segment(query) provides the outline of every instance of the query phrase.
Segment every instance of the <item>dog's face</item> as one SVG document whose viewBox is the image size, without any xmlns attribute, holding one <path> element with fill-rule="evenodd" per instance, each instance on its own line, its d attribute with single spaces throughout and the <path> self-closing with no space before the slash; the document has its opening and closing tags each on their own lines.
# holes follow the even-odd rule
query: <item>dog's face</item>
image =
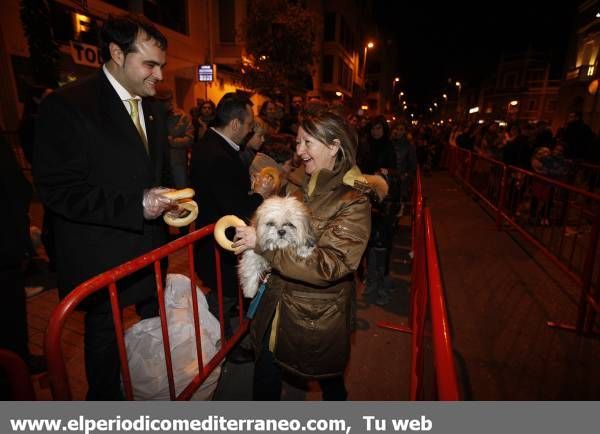
<svg viewBox="0 0 600 434">
<path fill-rule="evenodd" d="M 262 205 L 257 209 L 255 217 L 255 223 L 257 238 L 257 244 L 264 250 L 269 250 L 280 249 L 290 247 L 304 250 L 314 246 L 314 237 L 309 217 L 309 212 L 305 206 L 299 201 L 292 197 L 280 198 L 282 197 L 273 197 L 264 201 Z"/>
</svg>

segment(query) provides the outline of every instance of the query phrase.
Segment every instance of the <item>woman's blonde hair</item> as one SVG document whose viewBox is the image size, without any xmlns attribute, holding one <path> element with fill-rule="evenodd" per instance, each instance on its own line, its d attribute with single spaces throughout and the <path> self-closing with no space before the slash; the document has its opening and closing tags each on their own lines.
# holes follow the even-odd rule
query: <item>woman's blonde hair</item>
<svg viewBox="0 0 600 434">
<path fill-rule="evenodd" d="M 326 108 L 312 107 L 301 113 L 299 126 L 303 128 L 309 135 L 329 146 L 334 146 L 334 141 L 338 139 L 340 146 L 339 151 L 336 156 L 336 160 L 334 170 L 341 168 L 350 168 L 356 164 L 356 152 L 358 140 L 355 132 L 344 119 L 344 118 Z"/>
</svg>

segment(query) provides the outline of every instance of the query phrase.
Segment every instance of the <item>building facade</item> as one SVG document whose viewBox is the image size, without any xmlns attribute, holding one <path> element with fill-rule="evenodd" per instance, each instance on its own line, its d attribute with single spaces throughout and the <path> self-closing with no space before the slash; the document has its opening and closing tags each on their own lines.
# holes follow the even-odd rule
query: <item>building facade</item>
<svg viewBox="0 0 600 434">
<path fill-rule="evenodd" d="M 531 51 L 521 54 L 501 57 L 495 76 L 485 82 L 481 89 L 477 101 L 473 98 L 460 106 L 464 115 L 472 118 L 507 121 L 520 120 L 534 123 L 540 121 L 551 123 L 557 111 L 560 80 L 551 76 L 551 66 L 545 54 Z"/>
<path fill-rule="evenodd" d="M 598 85 L 600 78 L 598 61 L 600 52 L 600 0 L 586 0 L 578 7 L 575 26 L 575 31 L 571 39 L 566 61 L 565 75 L 560 89 L 559 102 L 559 108 L 554 119 L 553 126 L 557 128 L 563 126 L 566 122 L 570 113 L 577 112 L 582 114 L 584 121 L 590 125 L 596 133 L 600 128 L 600 99 L 598 93 Z"/>
<path fill-rule="evenodd" d="M 60 84 L 80 78 L 97 70 L 101 65 L 97 41 L 97 30 L 110 14 L 141 13 L 155 23 L 168 39 L 167 62 L 164 72 L 164 85 L 173 90 L 176 104 L 187 111 L 200 99 L 209 99 L 216 103 L 225 93 L 242 87 L 240 81 L 245 48 L 243 25 L 249 5 L 247 0 L 180 0 L 160 1 L 138 0 L 47 0 L 50 10 L 50 26 L 60 51 Z M 312 89 L 305 89 L 308 93 L 332 101 L 338 101 L 352 108 L 358 108 L 366 102 L 365 79 L 365 57 L 369 25 L 373 25 L 372 2 L 368 0 L 298 0 L 298 4 L 314 11 L 323 17 L 324 25 L 315 45 L 316 61 L 312 69 Z M 2 127 L 10 132 L 17 129 L 28 87 L 33 83 L 27 38 L 19 16 L 20 0 L 5 0 L 3 4 L 3 13 L 0 17 L 0 65 L 2 72 L 0 95 Z M 200 64 L 213 70 L 213 82 L 201 81 L 199 71 Z M 257 106 L 265 99 L 262 95 L 252 97 Z"/>
<path fill-rule="evenodd" d="M 164 71 L 164 84 L 173 90 L 177 106 L 189 109 L 198 97 L 205 97 L 205 85 L 197 80 L 198 66 L 210 59 L 210 49 L 207 27 L 209 9 L 206 1 L 173 0 L 169 2 L 110 0 L 105 1 L 95 0 L 77 2 L 60 0 L 49 0 L 50 24 L 55 40 L 59 46 L 60 60 L 60 84 L 80 78 L 97 70 L 101 66 L 96 31 L 109 14 L 122 14 L 128 11 L 142 13 L 156 24 L 168 39 L 167 64 Z M 28 44 L 19 14 L 20 0 L 8 0 L 3 3 L 3 13 L 0 19 L 0 60 L 2 67 L 3 82 L 0 97 L 3 108 L 2 116 L 4 127 L 8 131 L 16 129 L 24 101 L 27 86 L 33 84 Z"/>
<path fill-rule="evenodd" d="M 328 101 L 338 100 L 347 106 L 356 109 L 366 103 L 365 77 L 367 72 L 365 61 L 370 61 L 368 44 L 373 36 L 370 30 L 373 24 L 372 2 L 352 0 L 353 1 L 335 0 L 327 1 L 309 2 L 309 6 L 323 16 L 323 34 L 318 43 L 317 50 L 320 61 L 316 66 L 313 76 L 313 92 Z"/>
</svg>

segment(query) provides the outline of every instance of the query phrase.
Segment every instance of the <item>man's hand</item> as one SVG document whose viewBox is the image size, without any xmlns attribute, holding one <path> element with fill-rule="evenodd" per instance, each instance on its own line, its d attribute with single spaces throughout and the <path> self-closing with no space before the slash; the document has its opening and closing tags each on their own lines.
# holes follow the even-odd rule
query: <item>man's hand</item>
<svg viewBox="0 0 600 434">
<path fill-rule="evenodd" d="M 162 193 L 173 190 L 162 187 L 155 187 L 150 189 L 144 190 L 143 201 L 143 210 L 144 218 L 148 220 L 152 220 L 162 215 L 165 211 L 177 208 L 177 202 L 163 196 Z"/>
<path fill-rule="evenodd" d="M 252 175 L 251 183 L 253 192 L 261 194 L 265 199 L 274 193 L 275 188 L 274 179 L 270 176 L 262 176 L 258 173 Z"/>
</svg>

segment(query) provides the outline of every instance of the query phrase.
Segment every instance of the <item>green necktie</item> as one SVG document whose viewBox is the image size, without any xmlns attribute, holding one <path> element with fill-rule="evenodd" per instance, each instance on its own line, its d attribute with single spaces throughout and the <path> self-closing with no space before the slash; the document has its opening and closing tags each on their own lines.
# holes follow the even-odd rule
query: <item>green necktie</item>
<svg viewBox="0 0 600 434">
<path fill-rule="evenodd" d="M 140 120 L 138 107 L 139 101 L 138 99 L 128 99 L 127 102 L 129 103 L 131 110 L 130 115 L 133 122 L 144 144 L 147 154 L 148 152 L 148 144 L 147 139 L 142 127 Z"/>
</svg>

